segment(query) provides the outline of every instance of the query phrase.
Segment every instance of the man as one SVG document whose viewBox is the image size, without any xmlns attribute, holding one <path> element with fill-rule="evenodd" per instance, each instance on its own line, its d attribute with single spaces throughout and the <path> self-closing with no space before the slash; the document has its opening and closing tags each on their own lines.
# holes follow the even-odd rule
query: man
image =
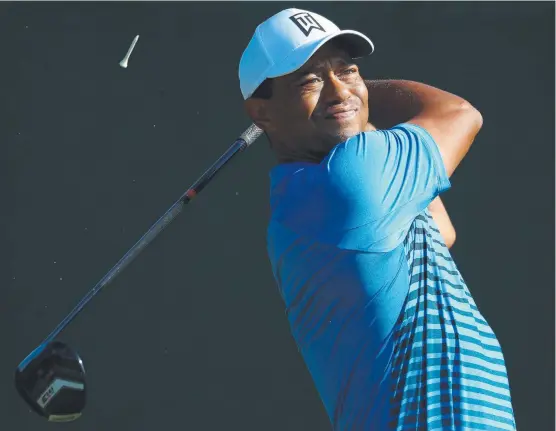
<svg viewBox="0 0 556 431">
<path fill-rule="evenodd" d="M 271 217 L 268 229 L 268 253 L 295 340 L 316 386 L 335 430 L 515 430 L 515 425 L 504 359 L 497 338 L 477 308 L 445 244 L 452 244 L 455 234 L 438 196 L 450 187 L 449 178 L 467 152 L 483 123 L 480 113 L 460 97 L 423 84 L 407 81 L 370 82 L 366 85 L 352 59 L 372 53 L 374 44 L 360 32 L 340 31 L 332 22 L 314 13 L 288 8 L 259 25 L 241 58 L 239 69 L 240 84 L 250 118 L 265 131 L 279 163 L 271 172 Z"/>
</svg>

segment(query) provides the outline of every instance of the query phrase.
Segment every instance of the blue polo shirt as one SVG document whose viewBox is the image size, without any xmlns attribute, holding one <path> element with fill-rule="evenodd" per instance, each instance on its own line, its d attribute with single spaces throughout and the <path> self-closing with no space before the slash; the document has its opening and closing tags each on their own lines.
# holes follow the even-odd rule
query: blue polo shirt
<svg viewBox="0 0 556 431">
<path fill-rule="evenodd" d="M 316 386 L 334 428 L 338 430 L 514 430 L 515 426 L 503 356 L 495 335 L 477 308 L 427 208 L 434 198 L 449 188 L 450 184 L 436 143 L 424 129 L 414 125 L 403 124 L 388 130 L 361 133 L 336 146 L 320 164 L 296 163 L 278 165 L 271 172 L 271 215 L 267 235 L 268 252 L 276 282 L 284 302 L 292 334 Z"/>
</svg>

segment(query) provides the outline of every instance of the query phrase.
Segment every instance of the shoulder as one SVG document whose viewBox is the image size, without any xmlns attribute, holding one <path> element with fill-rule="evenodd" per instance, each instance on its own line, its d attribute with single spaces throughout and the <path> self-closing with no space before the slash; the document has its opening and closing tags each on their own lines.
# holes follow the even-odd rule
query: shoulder
<svg viewBox="0 0 556 431">
<path fill-rule="evenodd" d="M 364 156 L 368 150 L 374 149 L 379 145 L 402 141 L 407 142 L 421 143 L 430 144 L 434 143 L 434 140 L 427 130 L 419 126 L 407 123 L 402 123 L 389 129 L 383 129 L 365 132 L 360 133 L 348 139 L 344 142 L 336 146 L 331 152 L 329 157 L 340 155 L 357 156 Z"/>
<path fill-rule="evenodd" d="M 412 159 L 421 160 L 420 155 L 426 155 L 425 159 L 433 158 L 440 163 L 440 154 L 433 138 L 424 128 L 413 124 L 403 123 L 389 129 L 364 132 L 354 136 L 335 147 L 323 162 L 327 168 L 335 173 L 352 173 L 358 169 L 364 169 L 367 174 L 378 173 L 383 173 L 386 168 L 403 164 Z"/>
</svg>

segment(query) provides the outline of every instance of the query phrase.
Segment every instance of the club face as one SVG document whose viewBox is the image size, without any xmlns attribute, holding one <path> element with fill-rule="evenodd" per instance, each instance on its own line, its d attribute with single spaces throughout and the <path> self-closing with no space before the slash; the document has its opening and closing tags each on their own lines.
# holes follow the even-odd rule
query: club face
<svg viewBox="0 0 556 431">
<path fill-rule="evenodd" d="M 51 421 L 60 422 L 72 421 L 80 417 L 86 402 L 85 371 L 82 361 L 77 352 L 62 342 L 55 341 L 44 345 L 42 345 L 29 355 L 17 368 L 15 372 L 15 385 L 20 395 L 35 412 Z"/>
</svg>

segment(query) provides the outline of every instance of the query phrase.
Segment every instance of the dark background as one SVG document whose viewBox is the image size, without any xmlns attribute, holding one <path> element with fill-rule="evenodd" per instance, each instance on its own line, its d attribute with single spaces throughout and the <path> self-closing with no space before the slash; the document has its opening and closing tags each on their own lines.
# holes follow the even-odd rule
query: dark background
<svg viewBox="0 0 556 431">
<path fill-rule="evenodd" d="M 83 418 L 73 423 L 53 426 L 29 412 L 12 387 L 13 369 L 81 298 L 250 123 L 243 110 L 237 75 L 237 63 L 257 24 L 283 8 L 294 6 L 319 12 L 342 26 L 364 31 L 375 43 L 376 53 L 361 63 L 367 78 L 404 78 L 426 82 L 466 97 L 484 114 L 484 126 L 469 154 L 452 179 L 453 189 L 443 196 L 459 235 L 453 253 L 479 307 L 501 340 L 507 363 L 519 431 L 554 431 L 554 3 L 438 3 L 315 3 L 0 3 L 0 120 L 1 166 L 0 409 L 3 431 L 62 429 L 75 431 L 154 430 L 330 430 L 324 410 L 291 336 L 265 253 L 265 232 L 268 213 L 268 171 L 274 163 L 265 138 L 234 160 L 159 238 L 94 301 L 64 333 L 62 338 L 80 351 L 88 371 L 89 402 Z M 137 33 L 141 36 L 126 70 L 117 66 Z"/>
</svg>

